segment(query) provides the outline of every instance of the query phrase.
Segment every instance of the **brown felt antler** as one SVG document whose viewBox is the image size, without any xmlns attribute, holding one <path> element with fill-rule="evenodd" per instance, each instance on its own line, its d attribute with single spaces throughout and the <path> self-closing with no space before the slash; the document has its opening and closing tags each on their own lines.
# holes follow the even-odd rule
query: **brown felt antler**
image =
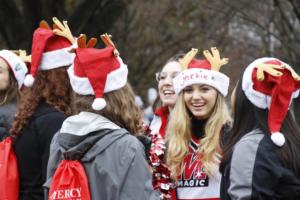
<svg viewBox="0 0 300 200">
<path fill-rule="evenodd" d="M 211 69 L 216 71 L 220 71 L 220 68 L 224 65 L 228 63 L 229 59 L 227 58 L 221 58 L 220 55 L 219 51 L 216 47 L 212 47 L 211 50 L 212 53 L 209 52 L 209 50 L 204 50 L 203 53 L 206 59 L 209 61 L 211 65 Z"/>
<path fill-rule="evenodd" d="M 300 77 L 290 66 L 286 65 L 278 65 L 272 64 L 260 63 L 262 64 L 258 64 L 256 68 L 257 68 L 257 74 L 256 72 L 257 78 L 257 80 L 262 81 L 264 80 L 265 76 L 264 77 L 264 72 L 265 72 L 273 76 L 278 77 L 284 74 L 278 70 L 280 69 L 284 69 L 284 68 L 290 71 L 292 76 L 296 81 L 300 81 Z"/>
<path fill-rule="evenodd" d="M 115 56 L 119 56 L 120 54 L 118 50 L 116 48 L 114 44 L 111 39 L 112 36 L 106 33 L 104 35 L 103 33 L 100 37 L 102 41 L 103 41 L 106 46 L 112 46 L 114 49 L 114 54 Z"/>
<path fill-rule="evenodd" d="M 299 81 L 300 81 L 300 76 L 295 72 L 293 68 L 287 65 L 283 65 L 283 67 L 290 71 L 292 76 L 294 79 L 294 80 Z"/>
<path fill-rule="evenodd" d="M 64 37 L 69 40 L 71 44 L 74 44 L 75 42 L 75 40 L 73 36 L 67 23 L 67 21 L 63 21 L 63 23 L 62 23 L 55 17 L 53 17 L 54 26 L 53 33 L 60 36 Z"/>
<path fill-rule="evenodd" d="M 196 55 L 198 51 L 198 49 L 194 48 L 192 48 L 189 52 L 185 54 L 183 58 L 179 59 L 179 62 L 182 68 L 182 70 L 184 70 L 188 68 L 188 65 Z"/>
<path fill-rule="evenodd" d="M 42 20 L 39 25 L 40 28 L 48 29 L 51 30 L 51 29 L 48 23 L 44 20 Z"/>
<path fill-rule="evenodd" d="M 91 38 L 87 43 L 87 38 L 85 34 L 81 34 L 78 38 L 77 41 L 78 47 L 81 48 L 92 48 L 96 45 L 97 41 L 97 39 L 95 38 Z"/>
<path fill-rule="evenodd" d="M 10 51 L 14 53 L 24 62 L 31 63 L 31 55 L 27 55 L 27 54 L 26 50 L 12 50 Z"/>
</svg>

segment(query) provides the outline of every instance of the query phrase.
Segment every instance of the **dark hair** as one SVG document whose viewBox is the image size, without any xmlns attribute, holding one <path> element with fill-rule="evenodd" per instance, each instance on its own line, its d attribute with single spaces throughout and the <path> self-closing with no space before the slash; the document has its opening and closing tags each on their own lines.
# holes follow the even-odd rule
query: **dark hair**
<svg viewBox="0 0 300 200">
<path fill-rule="evenodd" d="M 55 109 L 67 115 L 71 115 L 71 88 L 66 66 L 54 69 L 45 71 L 38 71 L 35 77 L 35 82 L 31 88 L 25 88 L 20 102 L 19 109 L 16 115 L 10 132 L 13 136 L 17 136 L 21 131 L 27 124 L 30 118 L 35 112 L 36 109 L 40 102 L 44 101 Z"/>
<path fill-rule="evenodd" d="M 94 94 L 85 96 L 76 94 L 74 94 L 74 100 L 73 105 L 75 113 L 78 113 L 82 111 L 91 112 L 99 114 L 107 118 L 119 126 L 128 130 L 131 134 L 135 135 L 143 132 L 142 121 L 142 113 L 140 109 L 136 105 L 134 99 L 134 93 L 130 85 L 128 83 L 120 89 L 110 92 L 104 94 L 104 98 L 107 104 L 106 107 L 99 111 L 93 110 L 91 106 L 95 98 Z"/>
<path fill-rule="evenodd" d="M 2 102 L 2 105 L 11 102 L 17 102 L 20 98 L 20 92 L 18 87 L 18 83 L 13 73 L 13 72 L 9 66 L 8 65 L 9 78 L 8 82 L 9 81 L 8 85 L 6 89 L 1 91 L 0 94 L 0 102 Z"/>
<path fill-rule="evenodd" d="M 185 54 L 181 51 L 177 53 L 176 54 L 169 58 L 165 64 L 165 65 L 170 62 L 177 61 L 179 61 L 179 59 L 183 58 Z"/>
<path fill-rule="evenodd" d="M 261 109 L 252 104 L 247 98 L 245 94 L 242 89 L 242 83 L 241 79 L 237 84 L 235 92 L 235 104 L 233 105 L 234 115 L 234 119 L 233 126 L 227 137 L 226 142 L 224 146 L 223 158 L 220 166 L 220 170 L 223 171 L 226 163 L 228 163 L 233 151 L 234 146 L 241 138 L 252 130 L 257 128 L 269 135 L 270 133 L 268 126 L 268 109 Z M 278 153 L 283 163 L 286 167 L 291 169 L 300 177 L 300 129 L 292 115 L 291 111 L 288 111 L 280 131 L 285 135 L 286 143 L 282 147 L 278 147 Z"/>
</svg>

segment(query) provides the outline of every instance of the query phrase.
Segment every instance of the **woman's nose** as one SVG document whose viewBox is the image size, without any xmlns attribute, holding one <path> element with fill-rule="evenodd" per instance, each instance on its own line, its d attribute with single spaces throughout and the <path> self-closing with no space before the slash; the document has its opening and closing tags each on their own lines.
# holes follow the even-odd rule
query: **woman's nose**
<svg viewBox="0 0 300 200">
<path fill-rule="evenodd" d="M 193 92 L 192 98 L 195 99 L 201 99 L 202 97 L 202 93 L 200 91 L 196 90 Z"/>
<path fill-rule="evenodd" d="M 168 75 L 165 80 L 164 83 L 166 84 L 173 85 L 173 80 L 172 76 L 170 76 Z"/>
</svg>

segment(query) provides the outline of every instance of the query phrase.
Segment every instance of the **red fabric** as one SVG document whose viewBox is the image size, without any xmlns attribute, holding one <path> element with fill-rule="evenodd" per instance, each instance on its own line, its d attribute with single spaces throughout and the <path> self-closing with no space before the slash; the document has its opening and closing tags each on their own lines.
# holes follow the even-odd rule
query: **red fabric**
<svg viewBox="0 0 300 200">
<path fill-rule="evenodd" d="M 0 143 L 0 195 L 0 199 L 3 200 L 18 200 L 19 188 L 19 181 L 18 166 L 16 156 L 13 150 L 12 141 L 13 140 L 9 137 L 1 142 Z"/>
<path fill-rule="evenodd" d="M 32 59 L 30 71 L 30 74 L 35 75 L 38 69 L 42 59 L 43 53 L 56 50 L 62 49 L 71 46 L 71 43 L 65 38 L 54 34 L 52 30 L 43 28 L 37 28 L 34 32 L 33 36 L 32 47 Z"/>
<path fill-rule="evenodd" d="M 256 75 L 257 69 L 253 69 L 252 78 L 254 84 L 253 87 L 254 89 L 267 95 L 271 96 L 271 102 L 269 110 L 268 118 L 268 122 L 269 128 L 271 132 L 279 132 L 283 121 L 289 108 L 290 103 L 291 101 L 292 93 L 300 88 L 300 81 L 295 81 L 291 75 L 289 70 L 286 69 L 280 70 L 284 75 L 277 77 L 265 73 L 265 78 L 262 82 L 257 80 Z M 266 62 L 272 64 L 277 64 L 276 60 L 273 62 Z"/>
<path fill-rule="evenodd" d="M 164 106 L 159 108 L 155 111 L 155 115 L 159 116 L 161 119 L 161 128 L 160 126 L 159 132 L 163 139 L 165 138 L 165 134 L 168 120 L 169 114 L 169 108 L 166 106 Z"/>
<path fill-rule="evenodd" d="M 51 30 L 43 28 L 39 28 L 34 31 L 32 43 L 32 59 L 30 73 L 33 76 L 35 76 L 41 61 L 43 52 L 46 46 L 47 42 L 50 38 L 54 36 L 54 34 Z"/>
<path fill-rule="evenodd" d="M 86 176 L 85 171 L 82 165 L 79 161 L 73 160 L 62 160 L 54 174 L 50 188 L 49 195 L 49 200 L 68 200 L 72 199 L 91 200 L 90 195 L 88 183 L 88 180 Z"/>
<path fill-rule="evenodd" d="M 177 198 L 176 189 L 172 189 L 174 190 L 171 190 L 171 200 L 177 200 Z"/>
<path fill-rule="evenodd" d="M 205 59 L 205 60 L 194 59 L 189 63 L 188 68 L 189 69 L 194 68 L 198 68 L 210 70 L 211 69 L 211 65 L 208 60 Z"/>
<path fill-rule="evenodd" d="M 83 77 L 87 77 L 89 80 L 97 98 L 102 98 L 108 74 L 120 67 L 120 63 L 119 62 L 113 53 L 114 48 L 110 46 L 103 49 L 87 48 L 78 48 L 76 51 L 75 64 L 74 71 L 76 76 Z"/>
</svg>

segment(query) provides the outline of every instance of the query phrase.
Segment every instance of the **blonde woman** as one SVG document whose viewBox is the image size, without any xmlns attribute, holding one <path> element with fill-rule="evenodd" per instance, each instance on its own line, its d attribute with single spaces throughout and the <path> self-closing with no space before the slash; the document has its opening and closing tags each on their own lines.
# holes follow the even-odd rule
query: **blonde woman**
<svg viewBox="0 0 300 200">
<path fill-rule="evenodd" d="M 207 60 L 198 60 L 194 59 L 198 49 L 192 49 L 180 62 L 184 69 L 173 81 L 175 93 L 179 95 L 172 113 L 167 129 L 167 139 L 168 143 L 167 162 L 171 172 L 171 177 L 176 180 L 177 186 L 173 194 L 172 199 L 219 199 L 220 180 L 221 176 L 218 171 L 218 169 L 222 153 L 220 142 L 221 134 L 227 129 L 231 119 L 225 101 L 225 96 L 227 95 L 229 83 L 229 78 L 219 71 L 220 67 L 227 63 L 227 59 L 221 59 L 218 50 L 212 47 L 212 54 L 208 51 L 203 51 Z"/>
</svg>

